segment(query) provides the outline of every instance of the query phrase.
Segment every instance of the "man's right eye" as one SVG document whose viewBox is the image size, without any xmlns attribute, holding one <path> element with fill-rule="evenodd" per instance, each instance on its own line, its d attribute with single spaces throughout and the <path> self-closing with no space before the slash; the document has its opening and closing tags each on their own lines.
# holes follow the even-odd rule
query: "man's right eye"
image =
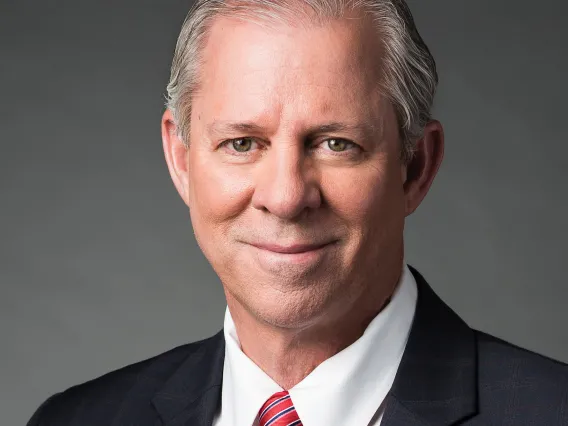
<svg viewBox="0 0 568 426">
<path fill-rule="evenodd" d="M 220 145 L 228 148 L 229 150 L 234 151 L 240 153 L 245 153 L 253 150 L 256 143 L 253 138 L 249 137 L 245 137 L 243 138 L 238 138 L 225 141 Z"/>
</svg>

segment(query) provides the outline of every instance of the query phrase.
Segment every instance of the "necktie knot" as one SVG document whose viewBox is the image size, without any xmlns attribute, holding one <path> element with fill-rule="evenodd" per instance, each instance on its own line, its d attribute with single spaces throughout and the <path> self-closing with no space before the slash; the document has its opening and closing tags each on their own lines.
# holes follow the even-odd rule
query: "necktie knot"
<svg viewBox="0 0 568 426">
<path fill-rule="evenodd" d="M 259 413 L 259 426 L 302 426 L 302 424 L 295 409 L 289 394 L 286 390 L 275 394 L 267 400 L 260 410 Z"/>
</svg>

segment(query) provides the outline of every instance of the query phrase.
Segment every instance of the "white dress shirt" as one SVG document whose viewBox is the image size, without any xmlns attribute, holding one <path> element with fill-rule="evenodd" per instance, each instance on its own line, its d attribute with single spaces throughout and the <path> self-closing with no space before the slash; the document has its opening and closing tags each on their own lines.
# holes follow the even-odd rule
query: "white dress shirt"
<svg viewBox="0 0 568 426">
<path fill-rule="evenodd" d="M 413 275 L 405 264 L 400 281 L 390 302 L 371 322 L 361 337 L 351 345 L 322 363 L 298 384 L 289 390 L 292 401 L 304 426 L 331 426 L 361 425 L 380 426 L 383 411 L 383 403 L 392 385 L 406 345 L 416 307 L 417 289 Z M 257 414 L 260 408 L 274 393 L 282 391 L 281 387 L 276 383 L 242 352 L 232 317 L 228 309 L 225 314 L 224 331 L 226 344 L 222 387 L 221 408 L 213 422 L 213 426 L 258 426 Z"/>
</svg>

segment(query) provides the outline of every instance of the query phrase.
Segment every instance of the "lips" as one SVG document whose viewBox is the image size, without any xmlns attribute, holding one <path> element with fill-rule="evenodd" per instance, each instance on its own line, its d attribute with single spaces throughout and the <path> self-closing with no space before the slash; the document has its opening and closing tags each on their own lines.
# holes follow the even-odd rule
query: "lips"
<svg viewBox="0 0 568 426">
<path fill-rule="evenodd" d="M 334 242 L 327 242 L 325 243 L 320 243 L 316 244 L 310 243 L 307 244 L 303 243 L 299 243 L 288 245 L 283 245 L 267 243 L 256 243 L 250 244 L 255 247 L 276 253 L 285 254 L 298 254 L 317 250 Z"/>
</svg>

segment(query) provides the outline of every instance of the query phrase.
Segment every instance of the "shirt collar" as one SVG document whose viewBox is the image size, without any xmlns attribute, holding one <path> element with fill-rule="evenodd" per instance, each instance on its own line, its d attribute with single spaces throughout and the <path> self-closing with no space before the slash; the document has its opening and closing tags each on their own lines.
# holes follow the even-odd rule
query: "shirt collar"
<svg viewBox="0 0 568 426">
<path fill-rule="evenodd" d="M 368 424 L 375 414 L 392 386 L 409 334 L 416 306 L 417 294 L 416 281 L 405 264 L 400 281 L 389 303 L 371 322 L 361 337 L 351 345 L 322 363 L 303 380 L 288 391 L 304 426 L 359 424 Z M 226 344 L 223 381 L 221 417 L 234 420 L 235 425 L 252 425 L 260 408 L 269 397 L 283 389 L 242 352 L 232 317 L 226 309 L 224 328 Z"/>
</svg>

